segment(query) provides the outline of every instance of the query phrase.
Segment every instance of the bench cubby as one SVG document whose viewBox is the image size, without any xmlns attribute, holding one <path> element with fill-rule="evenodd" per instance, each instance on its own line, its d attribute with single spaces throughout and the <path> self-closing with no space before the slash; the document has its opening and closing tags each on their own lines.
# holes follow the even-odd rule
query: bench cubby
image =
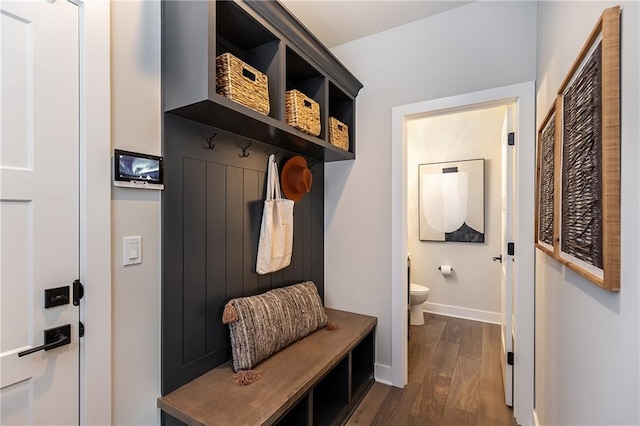
<svg viewBox="0 0 640 426">
<path fill-rule="evenodd" d="M 308 425 L 310 420 L 309 414 L 312 413 L 311 402 L 312 399 L 308 393 L 294 406 L 283 417 L 278 420 L 277 425 L 280 426 L 293 426 Z"/>
<path fill-rule="evenodd" d="M 313 425 L 325 425 L 332 424 L 333 420 L 345 417 L 343 413 L 349 406 L 349 383 L 350 379 L 349 374 L 349 356 L 345 356 L 330 372 L 313 387 Z"/>
</svg>

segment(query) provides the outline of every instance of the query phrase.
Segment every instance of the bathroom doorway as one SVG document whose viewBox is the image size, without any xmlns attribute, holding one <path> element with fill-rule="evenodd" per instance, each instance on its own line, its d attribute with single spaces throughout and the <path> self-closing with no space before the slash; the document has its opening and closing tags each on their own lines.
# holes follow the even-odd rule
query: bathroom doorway
<svg viewBox="0 0 640 426">
<path fill-rule="evenodd" d="M 533 408 L 533 286 L 534 255 L 533 244 L 533 208 L 535 141 L 534 86 L 531 82 L 393 108 L 392 188 L 393 250 L 392 275 L 393 283 L 392 298 L 393 360 L 393 385 L 403 387 L 407 382 L 407 345 L 399 336 L 406 336 L 407 319 L 406 306 L 408 286 L 406 274 L 406 253 L 426 245 L 407 241 L 409 232 L 416 233 L 416 217 L 419 211 L 416 188 L 410 188 L 410 181 L 418 181 L 416 161 L 430 163 L 488 157 L 489 180 L 495 184 L 487 199 L 486 219 L 487 231 L 492 233 L 480 247 L 486 252 L 473 261 L 460 263 L 462 269 L 485 268 L 485 275 L 491 272 L 498 283 L 512 274 L 516 283 L 513 293 L 509 294 L 506 282 L 500 287 L 493 286 L 492 307 L 467 310 L 463 312 L 447 311 L 457 303 L 432 303 L 429 310 L 443 309 L 442 314 L 470 317 L 489 322 L 502 323 L 505 365 L 508 369 L 506 352 L 515 352 L 517 361 L 514 366 L 514 382 L 517 398 L 513 402 L 515 415 L 521 424 L 528 424 Z M 501 164 L 507 164 L 506 158 L 502 161 L 501 144 L 495 145 L 493 154 L 486 155 L 464 146 L 478 141 L 478 134 L 458 135 L 459 147 L 443 136 L 442 129 L 448 129 L 454 132 L 464 132 L 472 114 L 493 115 L 500 129 L 506 121 L 504 144 L 508 143 L 506 134 L 514 130 L 513 163 L 511 180 L 502 176 Z M 449 286 L 437 270 L 446 257 L 437 257 L 432 254 L 426 270 L 418 274 L 425 282 L 421 284 L 431 288 L 431 295 L 437 294 L 438 286 L 451 291 L 450 301 L 468 291 L 480 291 L 480 285 L 462 290 L 460 283 Z M 422 139 L 436 140 L 436 146 L 427 147 L 422 158 L 413 158 L 416 149 L 410 143 L 411 133 L 418 129 L 429 132 L 429 126 L 439 121 L 443 123 L 449 120 L 457 121 L 441 128 L 439 133 L 421 134 Z M 512 236 L 503 235 L 503 225 L 502 200 L 506 194 L 507 184 L 495 189 L 496 178 L 500 182 L 512 181 L 513 209 Z M 507 253 L 507 238 L 515 243 L 515 257 Z M 436 250 L 443 251 L 446 243 L 430 243 Z M 506 261 L 501 268 L 493 264 L 492 257 Z M 510 323 L 511 318 L 518 326 L 516 336 Z M 513 112 L 513 118 L 504 120 L 507 111 Z M 416 124 L 434 118 L 430 125 Z M 464 245 L 453 243 L 458 253 Z M 507 390 L 510 383 L 509 375 L 505 373 Z M 497 304 L 497 293 L 503 302 Z M 513 316 L 509 314 L 509 308 L 513 308 Z M 444 278 L 455 279 L 455 274 Z M 416 264 L 413 252 L 413 270 Z M 508 350 L 512 342 L 514 349 Z"/>
<path fill-rule="evenodd" d="M 499 104 L 475 105 L 450 111 L 423 114 L 406 118 L 405 125 L 407 156 L 407 235 L 408 249 L 414 261 L 410 281 L 411 325 L 424 325 L 422 309 L 430 313 L 501 325 L 504 360 L 512 349 L 511 320 L 512 301 L 510 297 L 513 280 L 512 270 L 513 258 L 503 249 L 512 239 L 513 209 L 513 148 L 508 143 L 508 133 L 512 132 L 514 103 L 509 101 Z M 504 391 L 507 405 L 512 406 L 512 366 L 503 362 Z M 414 289 L 425 289 L 425 294 L 432 294 L 423 305 L 424 299 Z M 410 328 L 416 335 L 425 328 Z M 410 352 L 408 356 L 410 364 L 415 362 Z"/>
</svg>

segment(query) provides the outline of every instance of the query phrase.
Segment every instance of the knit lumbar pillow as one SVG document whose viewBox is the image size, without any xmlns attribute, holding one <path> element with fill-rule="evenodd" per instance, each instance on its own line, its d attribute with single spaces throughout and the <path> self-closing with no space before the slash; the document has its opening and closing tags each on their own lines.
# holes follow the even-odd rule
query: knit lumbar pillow
<svg viewBox="0 0 640 426">
<path fill-rule="evenodd" d="M 259 295 L 233 299 L 227 303 L 223 316 L 223 323 L 228 323 L 230 328 L 233 362 L 234 370 L 238 372 L 251 369 L 255 365 L 272 354 L 294 342 L 327 325 L 327 317 L 316 287 L 313 282 L 309 281 L 286 287 L 275 289 Z"/>
</svg>

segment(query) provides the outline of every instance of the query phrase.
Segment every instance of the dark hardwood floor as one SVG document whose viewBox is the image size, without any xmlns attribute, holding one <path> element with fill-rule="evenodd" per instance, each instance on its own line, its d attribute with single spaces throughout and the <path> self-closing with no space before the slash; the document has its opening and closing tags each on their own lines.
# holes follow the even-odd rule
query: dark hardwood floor
<svg viewBox="0 0 640 426">
<path fill-rule="evenodd" d="M 346 425 L 442 425 L 513 426 L 517 425 L 510 408 L 505 405 L 500 362 L 501 350 L 500 329 L 497 325 L 425 313 L 425 326 L 410 326 L 408 385 L 402 389 L 375 383 Z"/>
</svg>

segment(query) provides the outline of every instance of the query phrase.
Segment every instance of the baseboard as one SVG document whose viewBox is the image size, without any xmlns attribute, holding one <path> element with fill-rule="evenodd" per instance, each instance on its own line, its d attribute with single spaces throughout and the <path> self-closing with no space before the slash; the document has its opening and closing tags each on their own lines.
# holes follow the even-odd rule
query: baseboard
<svg viewBox="0 0 640 426">
<path fill-rule="evenodd" d="M 392 386 L 392 370 L 391 366 L 384 365 L 376 363 L 374 373 L 375 381 L 387 385 Z"/>
<path fill-rule="evenodd" d="M 533 413 L 533 426 L 540 426 L 540 425 L 537 414 L 536 410 L 534 408 Z"/>
<path fill-rule="evenodd" d="M 498 312 L 493 312 L 460 307 L 426 302 L 423 306 L 423 311 L 430 313 L 466 319 L 495 324 L 501 324 L 501 314 Z"/>
</svg>

